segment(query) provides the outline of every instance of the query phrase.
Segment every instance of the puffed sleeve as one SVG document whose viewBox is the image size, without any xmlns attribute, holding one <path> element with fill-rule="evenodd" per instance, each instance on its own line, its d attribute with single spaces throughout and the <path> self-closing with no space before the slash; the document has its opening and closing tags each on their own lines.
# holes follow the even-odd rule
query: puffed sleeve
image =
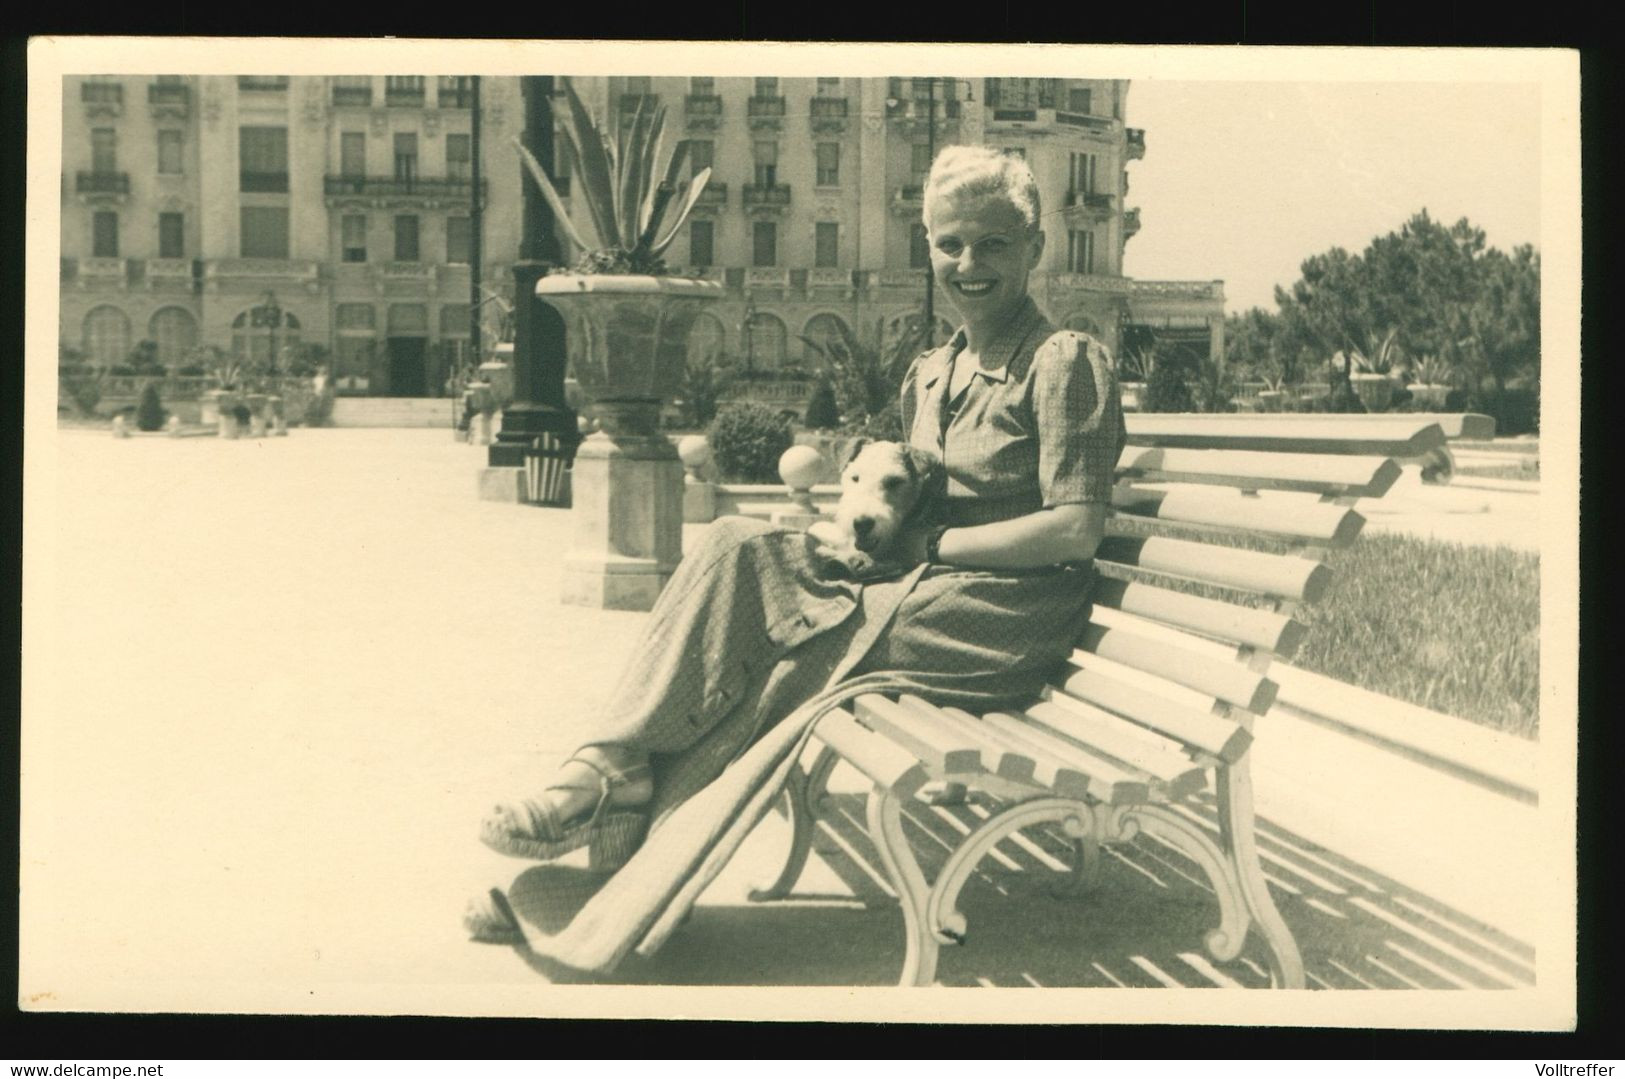
<svg viewBox="0 0 1625 1079">
<path fill-rule="evenodd" d="M 1034 355 L 1033 403 L 1039 444 L 1038 480 L 1045 508 L 1065 504 L 1109 501 L 1116 467 L 1126 439 L 1119 389 L 1112 360 L 1106 348 L 1090 335 L 1064 330 L 1049 337 Z"/>
</svg>

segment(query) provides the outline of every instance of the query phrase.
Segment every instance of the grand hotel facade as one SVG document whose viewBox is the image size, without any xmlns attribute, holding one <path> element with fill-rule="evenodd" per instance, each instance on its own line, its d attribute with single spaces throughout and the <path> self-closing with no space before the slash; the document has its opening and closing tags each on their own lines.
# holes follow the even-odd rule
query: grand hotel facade
<svg viewBox="0 0 1625 1079">
<path fill-rule="evenodd" d="M 198 343 L 258 356 L 301 341 L 328 348 L 339 393 L 361 396 L 439 396 L 469 344 L 473 80 L 447 76 L 108 76 L 64 80 L 61 339 L 101 366 L 121 363 L 140 340 L 154 341 L 161 362 L 173 368 Z M 1199 358 L 1222 356 L 1223 282 L 1136 281 L 1122 275 L 1124 248 L 1141 226 L 1139 210 L 1129 205 L 1129 165 L 1146 154 L 1145 132 L 1124 126 L 1127 81 L 1075 79 L 576 77 L 573 84 L 595 114 L 621 123 L 650 98 L 667 108 L 667 134 L 691 140 L 691 167 L 712 166 L 712 180 L 666 260 L 675 270 L 723 282 L 726 298 L 696 326 L 691 348 L 767 371 L 815 359 L 804 339 L 823 340 L 843 324 L 865 341 L 883 341 L 923 307 L 927 270 L 920 195 L 932 148 L 963 141 L 1023 153 L 1040 181 L 1047 245 L 1032 291 L 1055 323 L 1095 333 L 1114 349 L 1149 345 Z M 525 120 L 517 77 L 480 79 L 483 282 L 510 303 L 520 214 L 520 168 L 512 142 Z M 560 161 L 558 185 L 583 223 L 587 216 Z M 938 295 L 939 333 L 953 315 Z"/>
</svg>

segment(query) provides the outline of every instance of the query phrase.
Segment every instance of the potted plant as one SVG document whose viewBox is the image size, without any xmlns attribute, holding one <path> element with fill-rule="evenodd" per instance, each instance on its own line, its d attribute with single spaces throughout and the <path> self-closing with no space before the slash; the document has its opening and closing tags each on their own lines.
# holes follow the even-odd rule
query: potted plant
<svg viewBox="0 0 1625 1079">
<path fill-rule="evenodd" d="M 1444 408 L 1449 394 L 1455 387 L 1458 377 L 1456 370 L 1438 354 L 1426 354 L 1417 362 L 1412 372 L 1413 380 L 1409 388 L 1417 405 L 1438 409 Z"/>
<path fill-rule="evenodd" d="M 595 123 L 570 83 L 564 84 L 571 120 L 562 130 L 562 143 L 597 243 L 589 243 L 578 229 L 537 159 L 516 141 L 525 166 L 553 211 L 558 231 L 580 254 L 573 266 L 540 279 L 535 296 L 556 310 L 564 321 L 568 372 L 591 404 L 591 422 L 600 428 L 577 448 L 568 480 L 577 536 L 566 558 L 562 597 L 565 603 L 613 609 L 650 610 L 681 557 L 684 468 L 674 446 L 658 429 L 661 408 L 675 399 L 684 381 L 689 331 L 702 309 L 722 296 L 720 283 L 667 277 L 662 255 L 676 237 L 710 177 L 709 167 L 680 184 L 688 144 L 680 142 L 668 158 L 663 152 L 664 108 L 639 108 L 612 139 Z M 527 455 L 526 476 L 538 476 L 531 499 L 548 505 L 565 502 L 561 448 L 541 441 Z"/>
<path fill-rule="evenodd" d="M 1284 410 L 1286 394 L 1286 385 L 1282 374 L 1266 372 L 1262 376 L 1265 388 L 1259 392 L 1260 410 L 1266 412 L 1280 412 Z"/>
<path fill-rule="evenodd" d="M 1369 338 L 1367 350 L 1353 349 L 1351 355 L 1353 368 L 1349 376 L 1352 387 L 1368 411 L 1381 412 L 1387 408 L 1393 394 L 1395 365 L 1402 357 L 1397 342 L 1398 328 L 1392 328 L 1380 339 L 1373 335 Z"/>
<path fill-rule="evenodd" d="M 1139 411 L 1146 387 L 1156 367 L 1155 354 L 1150 350 L 1125 350 L 1119 362 L 1119 383 L 1122 406 L 1125 411 Z"/>
<path fill-rule="evenodd" d="M 684 187 L 678 179 L 688 152 L 684 141 L 662 162 L 665 108 L 647 110 L 642 104 L 613 140 L 597 125 L 571 85 L 565 87 L 572 123 L 562 128 L 563 143 L 598 243 L 590 243 L 578 230 L 538 160 L 515 140 L 524 162 L 553 211 L 560 232 L 581 254 L 574 264 L 537 282 L 537 297 L 556 309 L 564 319 L 569 370 L 596 407 L 594 411 L 610 435 L 652 433 L 660 405 L 674 399 L 681 385 L 689 329 L 702 308 L 722 295 L 720 283 L 667 277 L 662 255 L 675 239 L 710 177 L 710 168 L 701 169 Z"/>
</svg>

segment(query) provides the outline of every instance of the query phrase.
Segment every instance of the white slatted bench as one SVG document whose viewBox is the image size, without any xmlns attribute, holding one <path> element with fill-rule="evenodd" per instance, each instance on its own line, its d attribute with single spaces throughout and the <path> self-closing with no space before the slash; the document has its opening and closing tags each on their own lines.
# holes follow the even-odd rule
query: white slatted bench
<svg viewBox="0 0 1625 1079">
<path fill-rule="evenodd" d="M 1255 927 L 1268 947 L 1273 985 L 1301 989 L 1305 981 L 1299 950 L 1269 895 L 1255 852 L 1249 755 L 1254 717 L 1270 708 L 1276 688 L 1266 675 L 1273 658 L 1291 656 L 1305 633 L 1293 611 L 1322 597 L 1331 583 L 1327 552 L 1353 543 L 1365 521 L 1351 506 L 1361 497 L 1381 497 L 1401 474 L 1395 457 L 1413 459 L 1445 446 L 1445 432 L 1436 424 L 1404 422 L 1388 430 L 1335 425 L 1266 429 L 1186 421 L 1185 431 L 1159 417 L 1154 429 L 1134 430 L 1119 463 L 1111 518 L 1095 562 L 1101 575 L 1092 622 L 1065 668 L 1026 709 L 977 716 L 910 697 L 865 696 L 821 718 L 814 732 L 821 747 L 811 766 L 794 770 L 787 791 L 792 828 L 789 856 L 776 882 L 751 896 L 763 901 L 789 896 L 806 862 L 813 834 L 812 812 L 837 761 L 846 760 L 870 781 L 867 827 L 903 909 L 906 939 L 902 985 L 931 984 L 940 944 L 962 941 L 968 928 L 956 900 L 978 862 L 1002 840 L 1032 825 L 1058 825 L 1075 847 L 1077 884 L 1084 885 L 1097 866 L 1101 844 L 1128 843 L 1141 831 L 1174 846 L 1203 868 L 1217 894 L 1220 921 L 1203 942 L 1215 960 L 1235 960 Z M 994 809 L 951 853 L 933 882 L 927 882 L 902 831 L 901 805 L 934 784 L 991 800 Z M 1180 804 L 1209 789 L 1218 803 L 1219 832 L 1211 835 Z M 1249 537 L 1284 542 L 1286 553 L 1265 553 L 1232 545 Z M 1180 581 L 1207 586 L 1225 598 L 1168 586 Z"/>
</svg>

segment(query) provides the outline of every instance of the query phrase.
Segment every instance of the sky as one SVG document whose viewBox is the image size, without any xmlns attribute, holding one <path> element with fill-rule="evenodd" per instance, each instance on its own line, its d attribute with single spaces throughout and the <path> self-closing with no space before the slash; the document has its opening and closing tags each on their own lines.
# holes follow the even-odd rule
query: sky
<svg viewBox="0 0 1625 1079">
<path fill-rule="evenodd" d="M 1539 86 L 1509 83 L 1254 83 L 1141 79 L 1129 85 L 1126 124 L 1146 130 L 1146 157 L 1128 164 L 1129 193 L 1124 205 L 1141 207 L 1141 228 L 1126 247 L 1124 273 L 1140 279 L 1224 280 L 1228 312 L 1259 306 L 1274 311 L 1273 286 L 1290 286 L 1304 258 L 1338 245 L 1357 253 L 1374 237 L 1396 230 L 1420 208 L 1449 225 L 1464 216 L 1486 232 L 1489 245 L 1503 249 L 1540 241 Z"/>
</svg>

